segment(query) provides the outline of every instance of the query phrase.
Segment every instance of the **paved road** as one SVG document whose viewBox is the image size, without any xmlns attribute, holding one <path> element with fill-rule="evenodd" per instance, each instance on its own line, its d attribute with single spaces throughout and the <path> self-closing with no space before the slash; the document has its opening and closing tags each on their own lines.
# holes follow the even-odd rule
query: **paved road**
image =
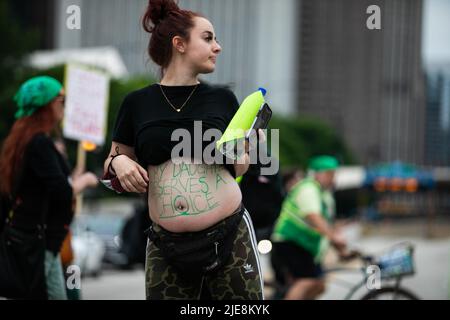
<svg viewBox="0 0 450 320">
<path fill-rule="evenodd" d="M 415 244 L 416 250 L 416 265 L 417 273 L 413 276 L 404 280 L 404 286 L 416 293 L 423 299 L 449 299 L 450 250 L 450 237 L 433 240 L 428 240 L 421 237 L 398 237 L 386 235 L 376 235 L 361 237 L 353 230 L 349 230 L 349 238 L 353 237 L 352 242 L 357 243 L 358 247 L 369 253 L 377 253 L 399 242 L 407 240 Z M 109 270 L 103 272 L 98 278 L 87 277 L 82 280 L 82 293 L 84 299 L 145 299 L 144 280 L 144 270 L 121 271 Z M 341 299 L 345 296 L 346 290 L 336 278 L 331 277 L 328 282 L 327 292 L 323 295 L 321 299 Z M 262 257 L 262 265 L 266 277 L 270 277 L 271 269 L 267 255 Z M 343 274 L 338 277 L 340 281 L 344 280 L 353 283 L 360 279 L 351 274 Z M 357 296 L 361 296 L 362 292 L 358 292 Z"/>
<path fill-rule="evenodd" d="M 402 241 L 410 241 L 415 244 L 416 275 L 404 279 L 402 285 L 418 295 L 422 299 L 449 299 L 450 250 L 450 238 L 438 240 L 426 240 L 418 238 L 373 237 L 361 239 L 359 243 L 362 248 L 366 248 L 367 251 L 375 253 L 382 251 L 390 246 Z M 341 282 L 330 280 L 327 292 L 323 295 L 322 299 L 342 299 L 349 290 L 339 284 Z M 349 275 L 339 277 L 341 279 L 353 281 L 357 281 L 362 278 Z M 356 297 L 360 297 L 365 293 L 361 291 L 357 293 Z M 334 277 L 338 277 L 337 273 Z"/>
</svg>

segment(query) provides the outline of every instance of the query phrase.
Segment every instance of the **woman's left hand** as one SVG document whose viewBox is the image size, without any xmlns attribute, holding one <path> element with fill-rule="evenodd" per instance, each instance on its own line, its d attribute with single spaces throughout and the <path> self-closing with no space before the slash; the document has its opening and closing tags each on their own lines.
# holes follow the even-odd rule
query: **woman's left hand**
<svg viewBox="0 0 450 320">
<path fill-rule="evenodd" d="M 245 147 L 244 149 L 246 153 L 249 153 L 249 151 L 254 149 L 256 148 L 256 144 L 261 144 L 266 142 L 266 136 L 263 130 L 262 129 L 258 129 L 257 132 L 258 135 L 258 139 L 251 137 L 254 137 L 254 133 L 249 139 L 245 139 Z"/>
<path fill-rule="evenodd" d="M 264 130 L 260 129 L 258 129 L 258 131 L 259 143 L 263 143 L 266 142 L 266 136 L 264 132 Z"/>
</svg>

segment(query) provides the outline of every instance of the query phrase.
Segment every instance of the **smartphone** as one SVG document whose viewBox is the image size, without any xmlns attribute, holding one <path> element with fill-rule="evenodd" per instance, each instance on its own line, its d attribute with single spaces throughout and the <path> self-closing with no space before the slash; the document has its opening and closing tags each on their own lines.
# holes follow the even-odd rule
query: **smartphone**
<svg viewBox="0 0 450 320">
<path fill-rule="evenodd" d="M 264 103 L 259 110 L 254 120 L 250 129 L 247 133 L 246 138 L 249 139 L 251 133 L 254 132 L 258 133 L 257 132 L 258 129 L 266 129 L 270 120 L 272 115 L 272 111 L 268 104 Z"/>
</svg>

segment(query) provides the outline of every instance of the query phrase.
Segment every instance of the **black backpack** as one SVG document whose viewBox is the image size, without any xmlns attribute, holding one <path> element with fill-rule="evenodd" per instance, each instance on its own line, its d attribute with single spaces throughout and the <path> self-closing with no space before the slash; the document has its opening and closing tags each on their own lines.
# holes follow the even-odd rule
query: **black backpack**
<svg viewBox="0 0 450 320">
<path fill-rule="evenodd" d="M 240 182 L 240 186 L 242 193 L 244 206 L 248 211 L 251 217 L 255 229 L 265 228 L 269 228 L 273 226 L 280 213 L 283 201 L 286 194 L 283 185 L 281 176 L 279 172 L 273 175 L 261 175 L 261 168 L 257 165 L 250 165 L 249 169 Z"/>
<path fill-rule="evenodd" d="M 145 264 L 147 238 L 147 234 L 144 232 L 151 226 L 151 221 L 148 212 L 149 212 L 147 200 L 144 200 L 135 206 L 133 214 L 125 223 L 121 233 L 122 242 L 120 250 L 127 258 L 127 263 L 124 267 L 130 266 L 135 263 Z"/>
</svg>

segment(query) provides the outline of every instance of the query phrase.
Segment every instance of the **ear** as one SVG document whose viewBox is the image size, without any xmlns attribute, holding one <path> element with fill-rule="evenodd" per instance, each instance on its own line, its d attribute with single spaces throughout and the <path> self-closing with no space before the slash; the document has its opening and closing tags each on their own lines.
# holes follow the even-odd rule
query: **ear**
<svg viewBox="0 0 450 320">
<path fill-rule="evenodd" d="M 172 43 L 173 47 L 180 53 L 182 54 L 185 53 L 186 48 L 186 44 L 184 39 L 183 38 L 179 36 L 175 36 L 174 38 L 173 36 Z"/>
</svg>

